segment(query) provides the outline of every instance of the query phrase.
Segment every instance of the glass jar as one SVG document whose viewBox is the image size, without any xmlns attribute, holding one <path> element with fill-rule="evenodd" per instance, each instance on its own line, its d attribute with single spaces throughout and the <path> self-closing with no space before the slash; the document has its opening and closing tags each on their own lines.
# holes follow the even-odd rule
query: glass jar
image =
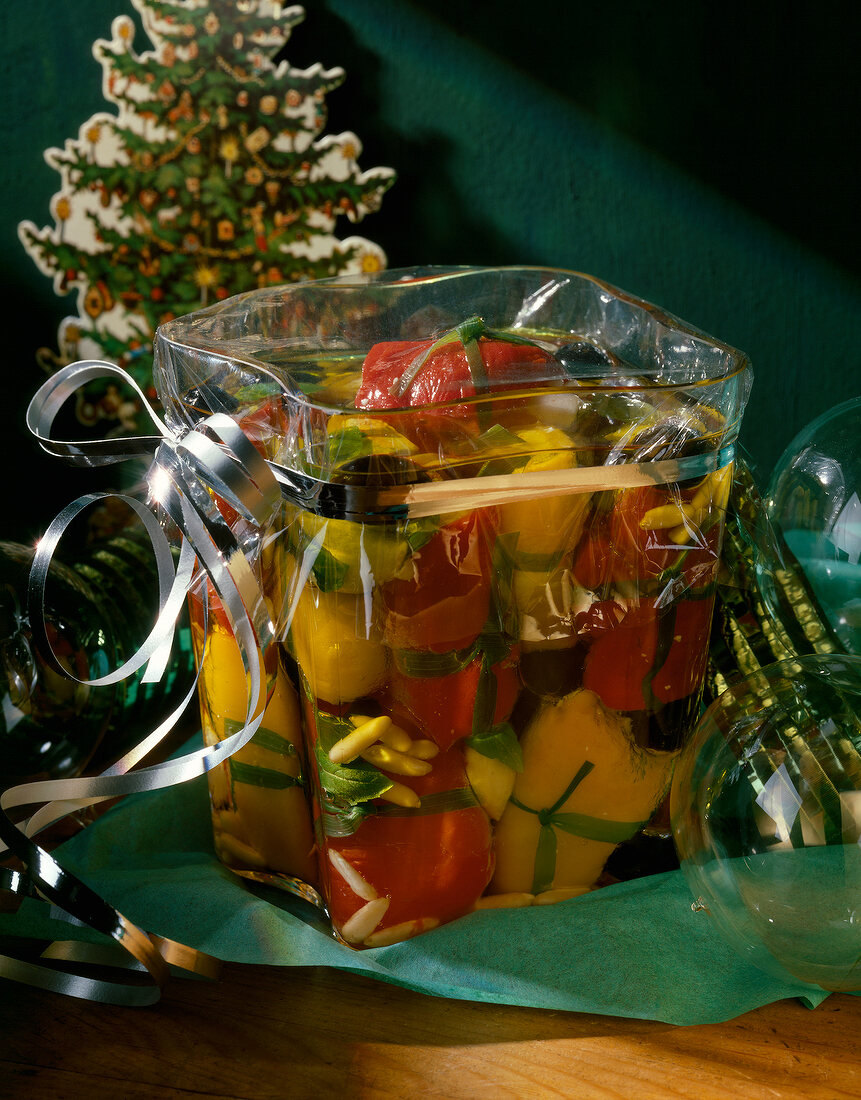
<svg viewBox="0 0 861 1100">
<path fill-rule="evenodd" d="M 337 935 L 355 947 L 382 947 L 484 906 L 544 904 L 570 898 L 614 879 L 610 856 L 642 832 L 666 798 L 674 762 L 698 715 L 735 439 L 751 380 L 746 357 L 654 308 L 585 275 L 534 268 L 401 270 L 366 279 L 338 279 L 254 292 L 162 326 L 157 334 L 157 382 L 169 422 L 179 431 L 213 411 L 229 412 L 276 468 L 286 502 L 274 525 L 244 543 L 264 582 L 282 645 L 274 692 L 279 718 L 263 724 L 293 747 L 314 823 L 317 878 Z M 248 837 L 296 828 L 294 814 L 266 816 L 263 793 L 245 808 L 228 800 L 225 776 L 210 778 L 217 835 L 226 804 Z M 204 727 L 215 737 L 247 701 L 238 675 L 203 678 Z M 252 854 L 263 866 L 274 866 L 258 840 Z"/>
</svg>

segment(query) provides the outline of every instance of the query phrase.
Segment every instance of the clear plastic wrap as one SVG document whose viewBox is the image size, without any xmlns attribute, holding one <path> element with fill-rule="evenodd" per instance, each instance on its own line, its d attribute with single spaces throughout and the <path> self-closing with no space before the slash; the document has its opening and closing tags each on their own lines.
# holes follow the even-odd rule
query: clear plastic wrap
<svg viewBox="0 0 861 1100">
<path fill-rule="evenodd" d="M 161 326 L 156 337 L 156 377 L 167 420 L 179 432 L 218 410 L 235 418 L 269 461 L 284 492 L 280 517 L 267 531 L 253 529 L 216 497 L 209 508 L 231 527 L 261 577 L 281 647 L 263 726 L 251 743 L 210 777 L 217 850 L 240 874 L 293 876 L 320 888 L 337 935 L 358 948 L 393 943 L 484 906 L 541 904 L 579 894 L 610 880 L 607 858 L 648 824 L 666 796 L 674 761 L 698 715 L 733 450 L 751 379 L 747 357 L 638 300 L 584 275 L 535 268 L 395 270 L 363 281 L 342 279 L 260 290 Z M 217 605 L 210 616 L 200 695 L 205 738 L 214 744 L 245 714 L 246 676 Z M 205 621 L 191 600 L 200 655 Z"/>
</svg>

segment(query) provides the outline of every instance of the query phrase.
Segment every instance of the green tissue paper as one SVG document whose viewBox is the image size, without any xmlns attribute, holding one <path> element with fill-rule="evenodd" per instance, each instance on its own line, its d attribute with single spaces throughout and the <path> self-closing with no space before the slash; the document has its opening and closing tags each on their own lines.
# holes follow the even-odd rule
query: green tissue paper
<svg viewBox="0 0 861 1100">
<path fill-rule="evenodd" d="M 213 851 L 206 778 L 127 799 L 56 851 L 57 859 L 129 919 L 150 932 L 184 943 L 225 961 L 290 966 L 332 966 L 429 994 L 469 1000 L 656 1020 L 679 1025 L 716 1023 L 783 998 L 799 997 L 812 1008 L 829 995 L 814 985 L 782 983 L 746 963 L 721 939 L 707 912 L 692 912 L 690 892 L 679 870 L 626 882 L 551 906 L 481 911 L 400 944 L 359 952 L 338 944 L 313 908 L 272 888 L 250 884 L 223 868 Z M 56 939 L 98 939 L 97 935 L 63 919 L 44 902 L 28 901 L 13 915 L 0 916 L 0 934 Z"/>
</svg>

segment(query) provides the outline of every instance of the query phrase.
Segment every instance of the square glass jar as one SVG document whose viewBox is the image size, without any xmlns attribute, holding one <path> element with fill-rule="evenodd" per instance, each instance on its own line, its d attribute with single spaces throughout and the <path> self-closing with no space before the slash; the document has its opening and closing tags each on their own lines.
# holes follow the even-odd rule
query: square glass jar
<svg viewBox="0 0 861 1100">
<path fill-rule="evenodd" d="M 481 907 L 543 904 L 569 898 L 614 880 L 613 854 L 652 822 L 666 796 L 675 759 L 698 717 L 733 451 L 752 377 L 747 357 L 662 311 L 586 275 L 540 267 L 407 269 L 270 288 L 237 297 L 160 326 L 156 339 L 156 380 L 167 420 L 178 434 L 218 411 L 238 421 L 274 470 L 284 495 L 274 519 L 259 530 L 215 497 L 211 505 L 237 538 L 261 581 L 279 644 L 270 659 L 270 699 L 260 731 L 209 776 L 217 853 L 229 867 L 252 878 L 297 880 L 319 891 L 336 935 L 357 948 L 398 942 Z M 228 623 L 215 602 L 206 621 L 192 597 L 204 737 L 213 744 L 240 726 L 248 704 L 246 674 Z"/>
</svg>

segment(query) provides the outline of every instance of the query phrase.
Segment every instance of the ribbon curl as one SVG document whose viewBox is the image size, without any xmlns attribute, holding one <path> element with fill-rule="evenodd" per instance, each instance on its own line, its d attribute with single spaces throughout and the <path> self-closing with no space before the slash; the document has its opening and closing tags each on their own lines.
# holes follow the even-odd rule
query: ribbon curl
<svg viewBox="0 0 861 1100">
<path fill-rule="evenodd" d="M 31 838 L 68 814 L 109 799 L 166 787 L 201 776 L 248 743 L 260 726 L 267 699 L 266 654 L 276 634 L 255 573 L 231 532 L 213 510 L 211 494 L 216 493 L 259 530 L 272 520 L 280 504 L 281 490 L 266 463 L 236 423 L 223 413 L 210 416 L 178 438 L 171 434 L 130 376 L 112 364 L 87 360 L 62 369 L 42 386 L 28 406 L 27 425 L 45 451 L 79 466 L 98 466 L 142 456 L 152 460 L 147 479 L 151 496 L 180 533 L 180 553 L 175 569 L 169 541 L 153 511 L 136 499 L 123 494 L 87 494 L 69 505 L 52 521 L 36 549 L 28 590 L 28 613 L 35 642 L 45 658 L 61 668 L 45 631 L 45 587 L 53 554 L 62 535 L 75 516 L 96 500 L 115 495 L 135 510 L 150 538 L 158 572 L 159 609 L 153 630 L 135 654 L 107 676 L 77 682 L 93 686 L 115 683 L 146 665 L 143 680 L 152 681 L 161 677 L 170 650 L 177 616 L 191 588 L 200 582 L 206 624 L 208 583 L 212 585 L 231 624 L 249 682 L 247 711 L 240 729 L 217 744 L 143 769 L 136 766 L 162 741 L 196 693 L 196 679 L 175 712 L 100 776 L 30 782 L 9 788 L 0 794 L 0 856 L 10 852 L 20 860 L 26 873 L 6 869 L 0 884 L 17 895 L 39 895 L 86 925 L 112 938 L 123 950 L 124 964 L 147 972 L 152 984 L 89 978 L 8 956 L 0 956 L 0 976 L 78 997 L 125 1005 L 151 1004 L 159 999 L 171 964 L 212 976 L 216 961 L 181 944 L 152 935 L 139 928 L 63 867 Z M 118 378 L 134 389 L 158 431 L 158 435 L 82 441 L 54 440 L 50 434 L 56 414 L 81 385 L 105 376 Z M 13 822 L 8 812 L 37 805 L 41 807 L 19 824 Z"/>
</svg>

